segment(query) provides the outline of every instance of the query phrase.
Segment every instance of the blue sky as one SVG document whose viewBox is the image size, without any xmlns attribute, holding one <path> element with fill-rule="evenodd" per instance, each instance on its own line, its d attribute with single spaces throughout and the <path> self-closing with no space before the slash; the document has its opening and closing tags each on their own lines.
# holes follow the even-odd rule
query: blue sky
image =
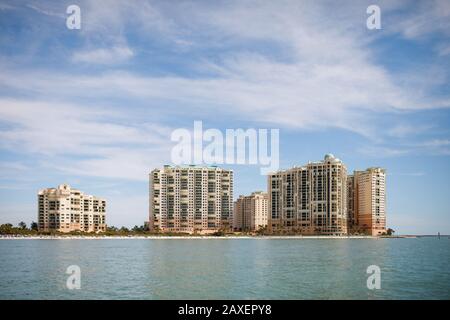
<svg viewBox="0 0 450 320">
<path fill-rule="evenodd" d="M 36 220 L 36 191 L 65 182 L 86 192 L 108 198 L 108 224 L 131 226 L 144 223 L 148 214 L 148 171 L 170 162 L 171 132 L 178 128 L 193 129 L 193 120 L 202 120 L 204 128 L 275 128 L 280 130 L 280 162 L 282 168 L 322 159 L 324 153 L 333 153 L 345 162 L 349 171 L 377 165 L 388 169 L 387 202 L 388 225 L 400 233 L 450 233 L 450 86 L 450 1 L 344 1 L 337 4 L 333 1 L 20 1 L 0 1 L 0 223 Z M 234 165 L 235 175 L 235 196 L 266 189 L 266 178 L 260 175 L 258 166 Z M 81 9 L 81 30 L 66 29 L 66 7 L 76 3 Z M 366 9 L 371 3 L 381 7 L 381 30 L 368 30 Z"/>
</svg>

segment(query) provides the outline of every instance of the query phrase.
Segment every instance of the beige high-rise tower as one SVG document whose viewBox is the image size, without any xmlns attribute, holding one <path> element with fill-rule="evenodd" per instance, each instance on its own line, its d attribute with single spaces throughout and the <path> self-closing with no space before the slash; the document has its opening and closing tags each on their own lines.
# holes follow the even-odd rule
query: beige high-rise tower
<svg viewBox="0 0 450 320">
<path fill-rule="evenodd" d="M 63 184 L 55 188 L 42 189 L 38 193 L 38 230 L 42 232 L 49 232 L 53 231 L 64 232 L 80 231 L 85 232 L 102 232 L 106 231 L 106 223 L 105 219 L 106 213 L 106 200 L 91 195 L 87 195 L 80 191 L 72 188 L 68 184 Z"/>
<path fill-rule="evenodd" d="M 386 177 L 385 170 L 381 168 L 369 168 L 364 171 L 355 171 L 353 176 L 349 176 L 348 190 L 349 194 L 349 202 L 348 206 L 353 209 L 349 212 L 351 219 L 349 219 L 349 226 L 352 232 L 362 232 L 371 235 L 380 235 L 386 231 Z"/>
<path fill-rule="evenodd" d="M 327 153 L 323 161 L 311 162 L 304 166 L 274 173 L 268 176 L 269 212 L 268 229 L 274 231 L 290 231 L 302 234 L 337 235 L 347 235 L 347 174 L 346 167 L 343 162 L 332 155 Z"/>
<path fill-rule="evenodd" d="M 155 169 L 150 173 L 149 196 L 150 200 L 149 217 L 149 229 L 153 231 L 171 232 L 202 233 L 211 233 L 221 230 L 231 230 L 233 220 L 233 171 L 214 167 L 201 167 L 195 166 L 179 167 L 165 166 L 161 169 Z"/>
<path fill-rule="evenodd" d="M 254 231 L 258 230 L 267 226 L 268 216 L 268 194 L 260 191 L 254 192 L 249 196 L 240 196 L 234 204 L 233 227 L 236 231 Z"/>
</svg>

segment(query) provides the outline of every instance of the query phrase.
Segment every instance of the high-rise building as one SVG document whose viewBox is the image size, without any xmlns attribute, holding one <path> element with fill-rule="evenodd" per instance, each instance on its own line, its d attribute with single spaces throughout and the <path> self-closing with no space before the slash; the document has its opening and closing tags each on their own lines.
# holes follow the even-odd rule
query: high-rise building
<svg viewBox="0 0 450 320">
<path fill-rule="evenodd" d="M 72 188 L 68 184 L 63 184 L 55 188 L 42 189 L 38 193 L 38 231 L 49 232 L 53 231 L 64 232 L 80 231 L 85 232 L 102 232 L 106 231 L 106 223 L 105 219 L 106 213 L 106 200 L 91 195 L 87 195 L 80 191 Z"/>
<path fill-rule="evenodd" d="M 290 231 L 302 234 L 335 235 L 347 235 L 347 174 L 346 167 L 341 160 L 337 159 L 331 154 L 327 154 L 323 161 L 311 162 L 304 166 L 277 172 L 268 175 L 269 214 L 268 229 L 274 231 Z"/>
<path fill-rule="evenodd" d="M 386 177 L 385 170 L 381 168 L 369 168 L 364 171 L 355 171 L 353 175 L 349 177 L 348 190 L 349 195 L 348 206 L 352 208 L 348 213 L 352 218 L 348 222 L 352 232 L 362 232 L 371 235 L 380 235 L 386 231 Z"/>
<path fill-rule="evenodd" d="M 258 230 L 267 226 L 268 216 L 268 194 L 260 191 L 254 192 L 249 196 L 245 196 L 241 195 L 237 200 L 234 205 L 233 226 L 234 230 L 239 231 L 254 231 Z"/>
<path fill-rule="evenodd" d="M 355 184 L 355 176 L 353 175 L 348 175 L 347 178 L 347 218 L 348 224 L 347 224 L 349 232 L 353 232 L 358 223 L 357 217 L 355 209 L 355 205 L 357 204 L 357 195 L 355 192 L 356 185 Z"/>
<path fill-rule="evenodd" d="M 165 166 L 161 169 L 155 169 L 150 174 L 149 195 L 150 199 L 149 218 L 149 229 L 153 231 L 197 233 L 210 233 L 222 230 L 231 230 L 233 219 L 233 171 L 214 167 L 201 167 L 195 166 L 179 167 Z"/>
</svg>

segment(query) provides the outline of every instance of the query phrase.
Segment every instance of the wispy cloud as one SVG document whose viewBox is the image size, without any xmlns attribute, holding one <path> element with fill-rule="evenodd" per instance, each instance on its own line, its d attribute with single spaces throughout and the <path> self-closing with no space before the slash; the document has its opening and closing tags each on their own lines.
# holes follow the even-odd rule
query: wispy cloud
<svg viewBox="0 0 450 320">
<path fill-rule="evenodd" d="M 391 176 L 395 175 L 396 176 L 401 176 L 418 177 L 422 177 L 426 175 L 424 172 L 389 172 L 390 177 Z"/>
<path fill-rule="evenodd" d="M 80 52 L 76 51 L 73 55 L 72 60 L 75 62 L 91 63 L 98 64 L 115 64 L 124 62 L 133 57 L 134 53 L 129 47 L 125 46 L 120 47 L 104 48 L 85 51 Z"/>
<path fill-rule="evenodd" d="M 371 157 L 378 158 L 395 157 L 405 155 L 410 153 L 412 149 L 401 147 L 403 148 L 395 147 L 391 147 L 372 145 L 374 146 L 368 146 L 360 148 L 358 151 L 360 153 Z"/>
<path fill-rule="evenodd" d="M 446 139 L 434 139 L 417 142 L 397 142 L 394 147 L 392 143 L 390 146 L 376 145 L 376 144 L 360 148 L 358 150 L 361 154 L 368 155 L 368 156 L 381 158 L 394 157 L 405 155 L 425 155 L 429 156 L 438 155 L 450 155 L 450 140 Z"/>
<path fill-rule="evenodd" d="M 6 99 L 0 99 L 0 123 L 7 124 L 5 128 L 0 129 L 0 146 L 15 152 L 32 154 L 44 157 L 49 162 L 48 166 L 69 173 L 84 175 L 125 178 L 130 179 L 145 180 L 149 168 L 162 164 L 165 152 L 171 147 L 167 143 L 171 132 L 170 128 L 147 122 L 139 122 L 133 125 L 117 124 L 117 119 L 134 121 L 125 113 L 108 109 L 83 107 L 67 104 L 43 102 L 33 102 L 24 100 Z"/>
<path fill-rule="evenodd" d="M 405 38 L 412 39 L 422 39 L 427 35 L 434 33 L 442 33 L 448 37 L 450 34 L 450 3 L 446 0 L 433 0 L 425 2 L 420 2 L 408 1 L 404 2 L 402 6 L 398 8 L 402 15 L 392 15 L 392 19 L 397 19 L 397 23 L 393 24 L 395 29 L 399 31 Z M 405 8 L 411 9 L 405 14 Z M 391 23 L 396 21 L 394 20 L 390 20 Z"/>
<path fill-rule="evenodd" d="M 18 66 L 5 67 L 0 77 L 0 84 L 12 94 L 34 97 L 35 102 L 19 108 L 27 111 L 20 114 L 3 110 L 4 117 L 23 121 L 26 113 L 34 117 L 35 109 L 47 116 L 42 122 L 46 126 L 35 128 L 31 117 L 23 127 L 27 129 L 2 132 L 4 146 L 13 141 L 33 141 L 27 146 L 34 151 L 58 154 L 59 144 L 64 146 L 65 153 L 89 154 L 100 149 L 105 157 L 114 157 L 113 140 L 123 144 L 139 142 L 145 129 L 89 120 L 96 116 L 84 110 L 74 118 L 71 112 L 75 106 L 69 108 L 59 107 L 56 113 L 45 101 L 54 100 L 63 102 L 85 100 L 105 102 L 116 99 L 126 100 L 128 114 L 133 114 L 135 105 L 149 104 L 156 114 L 170 114 L 190 120 L 195 112 L 206 118 L 213 118 L 218 111 L 224 116 L 248 118 L 255 122 L 296 129 L 311 128 L 337 128 L 355 132 L 378 143 L 385 133 L 391 137 L 402 138 L 423 133 L 429 128 L 425 125 L 414 125 L 403 122 L 393 125 L 389 130 L 383 123 L 372 118 L 372 114 L 387 114 L 402 111 L 450 107 L 450 97 L 429 95 L 423 82 L 405 84 L 404 79 L 376 61 L 371 45 L 378 36 L 371 36 L 358 27 L 365 14 L 365 4 L 352 5 L 345 3 L 337 9 L 334 16 L 327 15 L 330 8 L 323 3 L 286 1 L 281 5 L 270 2 L 232 2 L 225 4 L 178 4 L 169 8 L 159 3 L 126 2 L 113 1 L 106 7 L 95 2 L 81 2 L 83 17 L 87 22 L 82 34 L 88 41 L 88 45 L 73 52 L 69 59 L 74 62 L 118 67 L 113 70 L 103 69 L 87 73 L 50 71 L 45 69 L 22 69 Z M 174 45 L 185 43 L 194 50 L 205 50 L 229 48 L 226 55 L 217 54 L 211 60 L 202 55 L 200 60 L 186 66 L 191 72 L 172 72 L 162 75 L 138 73 L 119 67 L 136 55 L 121 30 L 132 25 L 136 38 L 145 39 L 146 33 L 159 41 L 166 38 Z M 360 151 L 366 154 L 396 156 L 407 154 L 420 148 L 425 149 L 433 146 L 406 145 L 393 148 L 387 145 L 374 145 Z M 406 38 L 411 14 L 401 16 L 397 14 L 406 4 L 400 1 L 382 5 L 385 15 L 399 18 L 399 25 Z M 448 5 L 438 0 L 429 14 L 445 20 Z M 259 48 L 261 40 L 277 54 L 266 54 L 258 50 L 239 49 L 243 45 Z M 446 76 L 434 77 L 428 74 L 432 87 L 443 85 L 447 80 Z M 108 168 L 98 159 L 85 161 L 86 166 Z M 45 3 L 33 9 L 52 15 L 51 5 Z M 92 46 L 93 40 L 99 35 L 110 40 L 101 41 L 101 47 Z M 70 146 L 62 137 L 72 135 L 77 142 Z M 66 128 L 55 130 L 57 121 L 64 121 Z M 424 32 L 436 31 L 428 22 Z M 109 114 L 100 108 L 98 116 L 103 117 Z M 2 103 L 15 103 L 3 99 Z M 188 22 L 186 15 L 193 17 Z"/>
<path fill-rule="evenodd" d="M 132 100 L 155 99 L 167 101 L 160 106 L 167 111 L 167 105 L 179 102 L 198 110 L 209 110 L 217 108 L 225 113 L 250 116 L 257 121 L 298 128 L 319 127 L 333 127 L 342 128 L 370 136 L 375 124 L 370 122 L 367 112 L 387 112 L 410 109 L 431 108 L 445 102 L 419 96 L 412 90 L 405 90 L 393 85 L 385 71 L 369 64 L 362 64 L 356 68 L 352 64 L 331 66 L 277 63 L 260 56 L 252 55 L 228 59 L 211 71 L 221 70 L 219 74 L 201 79 L 194 79 L 178 76 L 153 77 L 136 75 L 129 72 L 107 72 L 99 75 L 85 76 L 30 72 L 20 75 L 16 71 L 4 72 L 0 79 L 3 86 L 22 92 L 33 92 L 38 95 L 62 98 L 90 98 L 125 97 Z M 11 77 L 12 72 L 16 77 Z"/>
<path fill-rule="evenodd" d="M 394 137 L 398 138 L 402 138 L 419 135 L 432 129 L 434 127 L 430 125 L 416 125 L 401 123 L 399 123 L 387 131 L 388 135 Z"/>
<path fill-rule="evenodd" d="M 434 139 L 432 140 L 426 141 L 418 144 L 419 146 L 428 147 L 435 147 L 450 146 L 450 140 L 448 139 Z"/>
<path fill-rule="evenodd" d="M 442 44 L 438 46 L 437 46 L 436 50 L 440 56 L 445 56 L 450 55 L 450 42 L 448 43 Z"/>
<path fill-rule="evenodd" d="M 130 12 L 139 14 L 133 23 L 140 25 L 135 31 L 144 40 L 141 30 L 151 30 L 152 39 L 168 39 L 189 44 L 197 50 L 207 50 L 225 47 L 238 48 L 246 43 L 250 46 L 258 46 L 261 40 L 280 54 L 268 55 L 261 52 L 236 49 L 210 59 L 203 57 L 201 75 L 192 76 L 197 70 L 184 61 L 193 73 L 184 74 L 173 72 L 160 76 L 132 72 L 121 68 L 115 71 L 101 70 L 93 75 L 16 69 L 5 70 L 0 77 L 0 84 L 23 94 L 32 93 L 45 99 L 49 96 L 60 99 L 87 98 L 116 98 L 129 99 L 130 103 L 146 100 L 161 102 L 155 109 L 174 112 L 174 102 L 186 106 L 191 110 L 206 111 L 205 116 L 211 115 L 208 110 L 218 110 L 231 116 L 241 115 L 254 121 L 295 128 L 339 128 L 355 132 L 372 139 L 377 139 L 379 130 L 385 130 L 384 126 L 371 118 L 371 114 L 412 110 L 450 107 L 450 97 L 432 96 L 423 91 L 423 83 L 407 85 L 396 74 L 377 62 L 371 49 L 371 37 L 357 27 L 364 19 L 365 12 L 363 4 L 353 7 L 347 4 L 337 9 L 336 15 L 325 21 L 329 7 L 322 3 L 286 1 L 282 5 L 266 1 L 254 6 L 254 1 L 223 4 L 181 4 L 168 8 L 160 4 L 112 2 L 108 8 L 89 2 L 84 10 L 90 25 L 83 33 L 88 37 L 94 37 L 97 32 L 116 36 L 109 47 L 93 48 L 77 51 L 71 57 L 72 61 L 109 65 L 120 64 L 135 56 L 135 52 L 127 46 L 116 45 L 118 41 L 124 41 L 121 30 L 130 23 Z M 433 86 L 443 85 L 447 81 L 444 76 L 438 84 L 434 82 Z M 183 14 L 193 17 L 188 21 L 183 18 Z M 109 29 L 102 31 L 103 21 Z"/>
<path fill-rule="evenodd" d="M 41 14 L 43 14 L 52 17 L 56 17 L 64 19 L 67 17 L 64 14 L 64 13 L 46 9 L 44 8 L 39 7 L 38 5 L 32 4 L 28 4 L 25 6 Z"/>
</svg>

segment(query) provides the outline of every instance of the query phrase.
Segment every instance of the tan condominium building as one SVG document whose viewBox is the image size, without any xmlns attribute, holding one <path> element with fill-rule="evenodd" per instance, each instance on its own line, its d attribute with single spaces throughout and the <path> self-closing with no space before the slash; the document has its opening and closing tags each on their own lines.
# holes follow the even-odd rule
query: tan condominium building
<svg viewBox="0 0 450 320">
<path fill-rule="evenodd" d="M 250 196 L 245 196 L 241 195 L 237 200 L 234 205 L 233 226 L 234 230 L 239 231 L 254 231 L 258 230 L 267 226 L 268 216 L 268 194 L 261 191 L 253 192 Z"/>
<path fill-rule="evenodd" d="M 106 223 L 105 219 L 106 211 L 106 200 L 91 195 L 87 195 L 80 191 L 72 188 L 68 184 L 63 184 L 55 188 L 42 189 L 38 193 L 38 231 L 49 232 L 53 231 L 64 232 L 80 231 L 85 232 L 102 232 L 106 231 Z"/>
<path fill-rule="evenodd" d="M 149 219 L 149 229 L 153 231 L 196 233 L 211 233 L 221 230 L 227 231 L 232 229 L 233 215 L 233 171 L 219 168 L 214 166 L 210 167 L 189 166 L 183 167 L 165 166 L 161 169 L 155 169 L 150 174 L 149 194 L 150 198 Z"/>
<path fill-rule="evenodd" d="M 375 236 L 380 235 L 386 231 L 386 174 L 384 169 L 380 168 L 369 168 L 364 171 L 355 171 L 354 174 L 348 177 L 348 192 L 349 196 L 348 200 L 349 214 L 349 227 L 351 232 L 357 232 L 364 233 Z"/>
<path fill-rule="evenodd" d="M 336 158 L 331 154 L 327 154 L 323 161 L 310 162 L 306 165 L 274 173 L 268 175 L 268 186 L 269 206 L 268 229 L 274 232 L 288 231 L 308 235 L 347 235 L 347 172 L 346 167 L 342 161 Z"/>
</svg>

